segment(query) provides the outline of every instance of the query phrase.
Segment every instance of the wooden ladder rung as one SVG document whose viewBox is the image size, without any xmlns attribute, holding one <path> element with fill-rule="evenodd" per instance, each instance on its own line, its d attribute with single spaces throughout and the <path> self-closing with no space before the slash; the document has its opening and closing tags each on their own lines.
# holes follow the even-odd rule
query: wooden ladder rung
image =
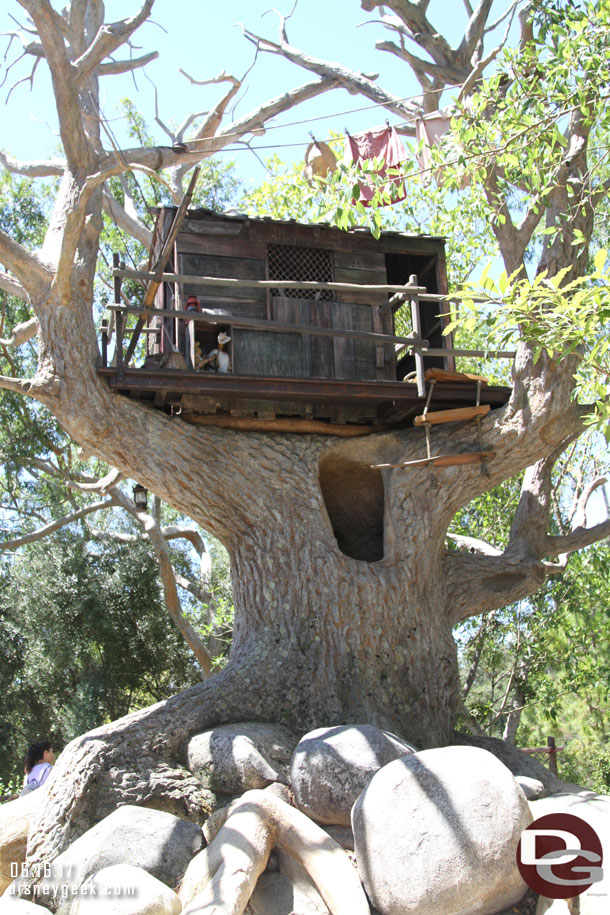
<svg viewBox="0 0 610 915">
<path fill-rule="evenodd" d="M 469 373 L 459 372 L 436 368 L 432 368 L 425 371 L 424 378 L 427 383 L 430 380 L 469 384 L 480 382 L 484 385 L 488 385 L 488 380 L 485 376 Z"/>
<path fill-rule="evenodd" d="M 457 466 L 461 466 L 490 461 L 495 458 L 495 451 L 483 451 L 481 452 L 467 452 L 459 454 L 436 455 L 429 458 L 425 458 L 412 461 L 395 464 L 386 464 L 370 465 L 374 469 L 404 469 L 410 467 L 422 467 L 428 465 L 440 467 Z"/>
<path fill-rule="evenodd" d="M 435 424 L 447 423 L 470 420 L 480 416 L 486 415 L 491 409 L 489 404 L 474 406 L 445 410 L 419 415 L 414 418 L 414 426 L 420 426 L 426 423 Z"/>
</svg>

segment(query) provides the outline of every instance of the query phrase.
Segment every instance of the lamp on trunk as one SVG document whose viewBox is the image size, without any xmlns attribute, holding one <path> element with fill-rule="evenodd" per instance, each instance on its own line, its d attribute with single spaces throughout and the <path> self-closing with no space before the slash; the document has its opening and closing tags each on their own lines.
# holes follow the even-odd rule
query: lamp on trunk
<svg viewBox="0 0 610 915">
<path fill-rule="evenodd" d="M 140 484 L 136 484 L 133 488 L 133 500 L 136 507 L 139 511 L 145 511 L 147 508 L 147 501 L 148 493 L 145 487 Z"/>
</svg>

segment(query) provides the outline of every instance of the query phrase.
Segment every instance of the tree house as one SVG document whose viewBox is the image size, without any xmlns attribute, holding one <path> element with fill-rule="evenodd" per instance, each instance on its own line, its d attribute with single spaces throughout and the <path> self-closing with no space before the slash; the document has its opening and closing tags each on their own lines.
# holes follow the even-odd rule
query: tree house
<svg viewBox="0 0 610 915">
<path fill-rule="evenodd" d="M 108 341 L 103 342 L 102 372 L 113 387 L 130 396 L 148 400 L 191 421 L 245 428 L 319 429 L 346 424 L 408 425 L 421 410 L 427 369 L 455 369 L 451 338 L 443 335 L 442 297 L 447 293 L 444 238 L 385 232 L 376 241 L 366 229 L 346 232 L 327 225 L 307 225 L 190 209 L 177 218 L 176 209 L 164 207 L 157 212 L 149 264 L 165 263 L 146 310 L 123 305 L 117 292 L 115 358 L 107 365 Z M 435 384 L 432 400 L 435 411 L 472 404 L 476 394 L 476 383 L 458 383 L 450 377 Z M 135 348 L 135 338 L 123 353 L 128 311 L 137 313 L 146 339 L 146 357 L 137 368 L 128 364 Z M 197 371 L 200 358 L 216 348 L 220 332 L 231 338 L 226 348 L 231 360 L 230 372 Z M 485 386 L 479 393 L 481 403 L 496 407 L 507 401 L 510 389 Z M 116 269 L 119 286 L 122 276 L 151 280 L 153 273 Z M 185 311 L 190 295 L 198 297 L 198 311 Z"/>
</svg>

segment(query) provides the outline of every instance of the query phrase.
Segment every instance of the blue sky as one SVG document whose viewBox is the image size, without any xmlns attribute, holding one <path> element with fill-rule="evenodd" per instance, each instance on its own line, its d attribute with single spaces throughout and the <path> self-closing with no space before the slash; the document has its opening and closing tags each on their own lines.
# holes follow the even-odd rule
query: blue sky
<svg viewBox="0 0 610 915">
<path fill-rule="evenodd" d="M 156 0 L 152 20 L 136 32 L 137 55 L 157 49 L 161 57 L 145 69 L 159 92 L 159 114 L 165 122 L 181 123 L 190 112 L 206 110 L 219 98 L 222 86 L 194 87 L 178 72 L 181 67 L 197 79 L 205 79 L 226 70 L 241 77 L 253 59 L 254 47 L 242 37 L 239 21 L 254 31 L 276 39 L 278 18 L 269 9 L 271 0 L 229 0 L 222 5 L 215 0 Z M 362 11 L 359 0 L 300 0 L 287 28 L 290 41 L 318 57 L 339 61 L 351 69 L 380 72 L 380 83 L 401 97 L 419 93 L 419 87 L 408 67 L 389 54 L 374 50 L 375 40 L 388 37 L 374 14 Z M 22 61 L 9 75 L 0 97 L 4 107 L 0 146 L 21 159 L 37 158 L 53 152 L 57 142 L 53 100 L 46 67 L 39 66 L 32 93 L 27 83 L 17 86 L 6 103 L 7 90 L 14 81 L 30 73 Z M 260 150 L 263 158 L 275 150 L 286 160 L 301 159 L 312 128 L 321 140 L 330 129 L 354 132 L 385 122 L 386 113 L 376 108 L 346 114 L 367 105 L 367 100 L 336 89 L 278 118 L 277 124 L 310 119 L 307 124 L 270 131 L 256 141 L 256 146 L 273 148 Z M 262 53 L 247 80 L 247 91 L 238 104 L 236 115 L 241 116 L 264 101 L 313 78 L 311 74 L 275 56 Z M 109 77 L 102 81 L 102 106 L 107 119 L 117 118 L 117 101 L 128 95 L 151 123 L 154 115 L 154 88 L 140 70 L 134 82 L 131 76 Z M 452 41 L 458 40 L 465 23 L 464 5 L 455 0 L 432 0 L 430 17 Z M 259 181 L 264 173 L 253 154 L 241 151 L 222 155 L 234 158 L 241 177 L 247 181 Z M 0 32 L 15 28 L 9 13 L 24 22 L 21 8 L 15 0 L 0 0 Z M 107 20 L 133 15 L 139 4 L 133 0 L 106 0 Z M 293 0 L 274 0 L 284 12 L 289 12 Z M 121 138 L 121 120 L 111 120 L 114 132 Z M 335 115 L 326 120 L 314 121 L 320 115 Z M 507 0 L 500 0 L 498 9 L 504 10 Z M 16 42 L 7 61 L 15 58 Z M 282 147 L 291 143 L 302 144 L 297 147 Z M 164 135 L 156 128 L 161 143 Z"/>
</svg>

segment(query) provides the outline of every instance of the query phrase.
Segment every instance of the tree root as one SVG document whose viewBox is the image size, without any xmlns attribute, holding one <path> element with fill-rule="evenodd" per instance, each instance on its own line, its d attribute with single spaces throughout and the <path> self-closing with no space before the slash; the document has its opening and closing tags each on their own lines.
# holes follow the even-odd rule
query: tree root
<svg viewBox="0 0 610 915">
<path fill-rule="evenodd" d="M 49 782 L 49 787 L 38 815 L 33 819 L 28 842 L 28 859 L 32 873 L 50 863 L 78 837 L 121 804 L 128 803 L 170 809 L 167 805 L 184 805 L 184 813 L 199 823 L 205 816 L 208 797 L 179 763 L 185 756 L 185 747 L 191 736 L 217 724 L 247 720 L 270 720 L 270 706 L 275 697 L 272 690 L 265 696 L 252 685 L 257 682 L 251 670 L 243 665 L 239 669 L 229 666 L 206 682 L 197 685 L 176 696 L 88 733 L 72 741 L 60 755 Z"/>
<path fill-rule="evenodd" d="M 178 893 L 183 902 L 185 915 L 203 914 L 242 915 L 260 875 L 265 868 L 273 846 L 293 857 L 303 866 L 313 881 L 332 915 L 370 915 L 369 905 L 355 870 L 339 845 L 323 830 L 305 815 L 286 803 L 287 790 L 272 786 L 264 790 L 250 790 L 223 811 L 219 811 L 208 825 L 208 836 L 215 834 L 210 844 L 191 861 Z"/>
</svg>

